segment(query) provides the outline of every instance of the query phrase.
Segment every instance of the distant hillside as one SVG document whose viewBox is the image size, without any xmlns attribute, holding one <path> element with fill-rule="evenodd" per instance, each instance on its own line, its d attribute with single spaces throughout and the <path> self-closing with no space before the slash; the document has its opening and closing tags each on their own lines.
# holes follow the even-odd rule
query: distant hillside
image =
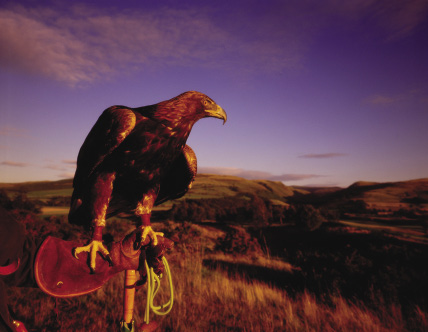
<svg viewBox="0 0 428 332">
<path fill-rule="evenodd" d="M 234 176 L 203 174 L 198 174 L 192 187 L 185 197 L 187 199 L 216 198 L 221 198 L 229 196 L 244 195 L 257 195 L 264 199 L 285 201 L 289 197 L 298 194 L 307 194 L 308 192 L 300 189 L 296 189 L 285 185 L 281 182 L 277 181 L 259 180 L 249 180 Z"/>
<path fill-rule="evenodd" d="M 347 188 L 333 191 L 324 190 L 316 191 L 302 197 L 293 198 L 293 202 L 302 202 L 330 206 L 352 201 L 363 201 L 367 204 L 368 208 L 372 208 L 395 211 L 401 209 L 413 209 L 416 205 L 419 209 L 428 210 L 428 178 L 426 179 L 419 179 L 406 181 L 385 183 L 369 182 L 360 181 L 353 184 Z"/>
<path fill-rule="evenodd" d="M 352 185 L 348 188 L 348 192 L 353 193 L 355 198 L 364 200 L 370 207 L 395 209 L 402 208 L 411 208 L 412 205 L 419 205 L 428 208 L 428 178 L 420 179 L 400 182 L 386 183 L 364 183 L 358 182 Z"/>
<path fill-rule="evenodd" d="M 0 189 L 4 189 L 8 191 L 26 192 L 37 191 L 49 190 L 64 189 L 72 189 L 72 179 L 63 179 L 65 180 L 53 181 L 37 181 L 33 182 L 11 183 L 0 183 Z"/>
<path fill-rule="evenodd" d="M 301 203 L 328 206 L 342 204 L 346 202 L 360 200 L 365 202 L 371 208 L 395 210 L 402 209 L 411 209 L 415 206 L 428 211 L 428 178 L 407 181 L 386 183 L 369 182 L 359 181 L 346 188 L 342 189 L 335 187 L 316 188 L 296 187 L 287 186 L 278 181 L 258 180 L 249 180 L 234 176 L 203 174 L 198 174 L 192 188 L 182 199 L 198 199 L 221 198 L 235 196 L 249 197 L 255 195 L 277 204 L 286 203 Z M 27 193 L 28 197 L 43 200 L 58 196 L 67 197 L 71 196 L 72 190 L 72 179 L 56 181 L 49 181 L 18 183 L 14 184 L 6 183 L 0 183 L 0 188 L 12 194 L 22 192 Z M 170 207 L 171 202 L 163 204 L 164 208 Z"/>
<path fill-rule="evenodd" d="M 202 174 L 198 174 L 192 187 L 186 195 L 181 199 L 198 199 L 221 198 L 238 195 L 247 196 L 255 195 L 267 200 L 285 202 L 287 198 L 296 194 L 304 195 L 308 193 L 307 191 L 286 186 L 282 182 L 278 182 L 265 180 L 247 180 L 239 177 L 218 175 Z M 0 183 L 0 189 L 3 189 L 12 194 L 22 192 L 27 193 L 28 197 L 44 200 L 57 196 L 71 196 L 72 190 L 72 179 L 67 179 L 58 181 L 48 181 L 17 183 Z M 165 205 L 171 205 L 166 203 Z"/>
<path fill-rule="evenodd" d="M 34 182 L 12 183 L 0 183 L 0 190 L 2 189 L 11 195 L 15 195 L 19 193 L 25 193 L 29 198 L 34 199 L 45 201 L 53 197 L 71 197 L 72 191 L 72 179 L 64 179 L 66 180 L 52 181 L 40 181 Z"/>
</svg>

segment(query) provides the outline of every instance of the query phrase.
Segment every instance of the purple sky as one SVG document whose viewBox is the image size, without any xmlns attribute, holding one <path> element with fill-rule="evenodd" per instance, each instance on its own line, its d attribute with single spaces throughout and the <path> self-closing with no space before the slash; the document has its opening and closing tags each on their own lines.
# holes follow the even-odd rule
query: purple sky
<svg viewBox="0 0 428 332">
<path fill-rule="evenodd" d="M 188 90 L 205 92 L 228 112 L 228 121 L 224 127 L 216 119 L 203 119 L 195 125 L 188 141 L 198 156 L 199 171 L 283 181 L 288 185 L 310 185 L 347 186 L 358 180 L 386 182 L 428 177 L 428 0 L 381 0 L 209 1 L 72 1 L 11 1 L 2 0 L 0 11 L 0 182 L 55 180 L 73 176 L 78 151 L 90 129 L 104 109 L 112 105 L 142 106 L 168 99 Z"/>
</svg>

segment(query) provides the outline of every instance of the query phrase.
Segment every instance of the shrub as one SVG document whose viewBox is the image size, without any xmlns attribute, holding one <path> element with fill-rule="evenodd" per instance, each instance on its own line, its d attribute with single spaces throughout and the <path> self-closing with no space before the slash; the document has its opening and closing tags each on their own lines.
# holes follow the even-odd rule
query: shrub
<svg viewBox="0 0 428 332">
<path fill-rule="evenodd" d="M 201 233 L 195 226 L 188 222 L 183 222 L 179 224 L 174 224 L 173 222 L 169 222 L 163 225 L 165 226 L 161 229 L 159 231 L 163 232 L 165 237 L 170 239 L 175 242 L 173 251 L 184 252 L 194 252 L 199 250 L 201 238 Z"/>
<path fill-rule="evenodd" d="M 262 226 L 268 224 L 269 219 L 269 215 L 273 214 L 268 212 L 270 212 L 267 207 L 265 201 L 262 200 L 259 196 L 253 195 L 251 199 L 250 208 L 251 213 L 252 217 L 252 222 L 257 225 Z"/>
<path fill-rule="evenodd" d="M 247 255 L 250 254 L 263 253 L 260 245 L 256 238 L 252 237 L 243 227 L 239 227 L 235 226 L 230 228 L 222 239 L 220 239 L 216 249 L 220 250 L 226 253 L 241 254 Z"/>
<path fill-rule="evenodd" d="M 226 222 L 235 221 L 243 221 L 251 219 L 248 211 L 249 209 L 249 202 L 242 198 L 224 198 L 222 199 L 210 199 L 186 200 L 175 202 L 170 212 L 170 218 L 177 221 L 191 221 L 196 222 L 204 220 L 213 220 Z"/>
<path fill-rule="evenodd" d="M 67 196 L 55 196 L 50 198 L 46 205 L 49 206 L 69 206 L 71 198 Z"/>
<path fill-rule="evenodd" d="M 7 210 L 18 210 L 28 212 L 36 213 L 40 213 L 40 207 L 38 203 L 29 199 L 23 192 L 19 194 L 12 199 L 8 196 L 5 190 L 0 190 L 0 205 Z"/>
<path fill-rule="evenodd" d="M 268 224 L 269 221 L 273 220 L 273 208 L 269 201 L 265 201 L 258 196 L 252 195 L 249 201 L 247 197 L 237 196 L 218 199 L 192 199 L 179 201 L 175 203 L 170 211 L 170 219 L 177 221 L 189 221 L 196 222 L 204 220 L 214 220 L 222 222 L 252 223 L 260 226 Z"/>
<path fill-rule="evenodd" d="M 1 206 L 7 210 L 11 210 L 12 208 L 12 202 L 11 200 L 4 189 L 1 189 L 0 192 L 0 206 Z"/>
<path fill-rule="evenodd" d="M 342 202 L 338 207 L 341 214 L 349 213 L 362 214 L 367 213 L 369 212 L 367 203 L 363 200 L 351 200 L 343 202 Z"/>
<path fill-rule="evenodd" d="M 18 194 L 12 201 L 12 208 L 18 210 L 22 210 L 35 213 L 40 213 L 41 210 L 39 206 L 36 202 L 29 200 L 26 194 Z"/>
<path fill-rule="evenodd" d="M 304 229 L 312 231 L 320 227 L 325 220 L 324 216 L 322 215 L 321 211 L 315 208 L 311 205 L 301 205 L 296 208 L 295 213 L 295 219 L 296 225 Z"/>
</svg>

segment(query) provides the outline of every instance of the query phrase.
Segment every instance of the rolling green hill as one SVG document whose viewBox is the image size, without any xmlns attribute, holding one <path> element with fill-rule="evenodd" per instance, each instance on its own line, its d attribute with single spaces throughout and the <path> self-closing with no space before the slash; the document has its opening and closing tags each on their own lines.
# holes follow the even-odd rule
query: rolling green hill
<svg viewBox="0 0 428 332">
<path fill-rule="evenodd" d="M 371 208 L 375 208 L 395 210 L 402 209 L 409 209 L 416 205 L 420 208 L 424 209 L 428 209 L 428 178 L 407 181 L 386 183 L 360 182 L 355 183 L 349 187 L 338 192 L 337 193 L 349 199 L 362 200 Z"/>
<path fill-rule="evenodd" d="M 265 199 L 281 201 L 285 201 L 287 197 L 293 196 L 295 193 L 306 194 L 306 191 L 286 186 L 282 183 L 278 182 L 263 180 L 247 180 L 239 177 L 204 174 L 198 174 L 192 187 L 189 192 L 185 195 L 185 199 L 195 199 L 222 198 L 230 196 L 243 195 L 243 196 L 256 195 Z M 67 179 L 58 181 L 49 181 L 31 182 L 11 184 L 12 183 L 0 183 L 0 188 L 11 194 L 21 193 L 22 192 L 26 193 L 28 197 L 42 200 L 57 196 L 71 196 L 72 190 L 72 179 Z"/>
<path fill-rule="evenodd" d="M 369 209 L 375 209 L 387 211 L 408 210 L 412 210 L 416 208 L 420 210 L 428 211 L 428 178 L 397 182 L 387 182 L 383 183 L 359 181 L 346 188 L 329 191 L 325 189 L 314 191 L 310 190 L 309 194 L 303 196 L 291 197 L 292 203 L 307 203 L 322 206 L 328 206 L 332 207 L 342 205 L 352 201 L 363 201 Z"/>
<path fill-rule="evenodd" d="M 52 181 L 38 181 L 34 182 L 12 183 L 0 183 L 0 189 L 2 189 L 12 196 L 20 193 L 24 193 L 31 199 L 38 199 L 42 201 L 45 201 L 53 197 L 71 197 L 72 191 L 72 179 L 64 179 L 66 180 Z"/>
<path fill-rule="evenodd" d="M 199 174 L 196 178 L 191 190 L 185 195 L 185 199 L 211 198 L 223 198 L 228 196 L 245 195 L 255 195 L 264 199 L 285 201 L 287 197 L 293 196 L 297 193 L 302 194 L 306 194 L 306 191 L 286 186 L 281 182 L 277 181 L 259 180 L 249 180 L 238 177 L 231 176 L 204 174 Z"/>
<path fill-rule="evenodd" d="M 336 187 L 332 188 L 316 188 L 294 187 L 287 186 L 278 181 L 258 180 L 249 180 L 234 176 L 203 174 L 198 174 L 191 189 L 182 199 L 206 199 L 231 197 L 235 196 L 248 198 L 253 195 L 258 196 L 265 200 L 269 200 L 275 204 L 294 203 L 308 203 L 318 205 L 327 205 L 342 204 L 343 202 L 360 200 L 365 202 L 369 208 L 388 209 L 392 210 L 403 209 L 411 209 L 415 207 L 428 211 L 428 178 L 407 181 L 386 183 L 369 182 L 359 181 L 346 188 L 342 189 Z M 19 193 L 26 193 L 29 198 L 46 201 L 53 197 L 70 197 L 72 192 L 72 179 L 65 180 L 18 183 L 0 183 L 0 188 L 12 195 Z M 161 208 L 168 208 L 173 204 L 166 202 Z"/>
</svg>

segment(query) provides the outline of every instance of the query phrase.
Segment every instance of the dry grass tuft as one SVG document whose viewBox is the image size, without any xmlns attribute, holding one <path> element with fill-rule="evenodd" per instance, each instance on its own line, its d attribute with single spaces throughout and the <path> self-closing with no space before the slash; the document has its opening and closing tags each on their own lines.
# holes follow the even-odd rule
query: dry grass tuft
<svg viewBox="0 0 428 332">
<path fill-rule="evenodd" d="M 323 301 L 306 291 L 293 297 L 289 296 L 284 290 L 259 281 L 249 280 L 237 274 L 231 275 L 220 268 L 208 269 L 204 264 L 204 259 L 215 256 L 206 256 L 201 251 L 191 254 L 171 254 L 169 259 L 172 270 L 175 290 L 175 303 L 172 311 L 168 316 L 158 317 L 150 316 L 161 324 L 160 331 L 351 331 L 409 331 L 399 306 L 382 307 L 375 311 L 367 309 L 364 305 L 350 302 L 339 296 L 331 297 Z M 121 317 L 122 303 L 123 275 L 117 275 L 100 290 L 89 295 L 71 299 L 60 299 L 56 301 L 36 289 L 17 289 L 10 293 L 17 313 L 26 322 L 31 331 L 97 331 L 101 330 L 116 331 Z M 417 306 L 410 330 L 428 330 L 428 314 Z M 137 292 L 135 316 L 137 324 L 142 323 L 145 305 L 145 291 L 141 290 Z M 219 254 L 217 258 L 233 261 L 238 259 Z M 271 263 L 278 268 L 279 263 Z M 159 296 L 165 298 L 166 293 Z M 57 308 L 58 315 L 54 314 Z"/>
<path fill-rule="evenodd" d="M 173 309 L 169 315 L 157 318 L 152 314 L 151 319 L 160 322 L 160 331 L 281 331 L 289 332 L 299 331 L 361 331 L 365 332 L 378 331 L 428 331 L 428 314 L 423 307 L 415 306 L 413 313 L 407 308 L 405 314 L 398 303 L 387 303 L 381 296 L 377 298 L 377 307 L 356 300 L 351 301 L 337 293 L 317 294 L 311 292 L 306 288 L 296 288 L 294 283 L 297 278 L 303 277 L 302 270 L 280 259 L 269 257 L 261 253 L 255 255 L 229 254 L 213 250 L 215 242 L 224 235 L 224 231 L 212 227 L 206 228 L 200 226 L 175 224 L 166 225 L 175 233 L 180 232 L 179 237 L 182 242 L 167 256 L 173 274 L 174 292 L 175 296 Z M 25 322 L 30 331 L 50 332 L 59 331 L 117 331 L 122 315 L 123 273 L 112 279 L 101 289 L 89 295 L 76 298 L 55 300 L 36 289 L 11 289 L 10 294 L 11 304 L 19 318 Z M 146 302 L 145 287 L 137 292 L 134 315 L 137 325 L 142 323 Z M 131 225 L 112 222 L 108 228 L 114 233 L 123 233 Z M 166 301 L 166 280 L 155 303 L 159 304 Z M 285 278 L 277 283 L 279 278 Z"/>
</svg>

